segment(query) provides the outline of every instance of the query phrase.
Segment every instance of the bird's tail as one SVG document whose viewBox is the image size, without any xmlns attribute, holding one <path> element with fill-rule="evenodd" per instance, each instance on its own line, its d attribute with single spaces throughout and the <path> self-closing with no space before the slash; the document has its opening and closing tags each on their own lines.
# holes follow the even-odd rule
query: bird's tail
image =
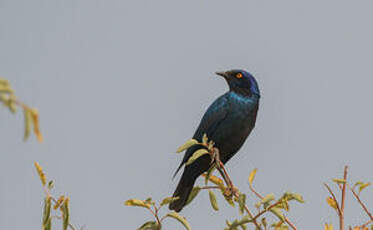
<svg viewBox="0 0 373 230">
<path fill-rule="evenodd" d="M 197 177 L 190 175 L 186 169 L 183 173 L 178 185 L 173 195 L 173 197 L 178 197 L 180 198 L 170 203 L 169 208 L 171 210 L 173 210 L 177 212 L 180 212 L 185 205 L 192 190 L 195 182 L 198 176 Z"/>
</svg>

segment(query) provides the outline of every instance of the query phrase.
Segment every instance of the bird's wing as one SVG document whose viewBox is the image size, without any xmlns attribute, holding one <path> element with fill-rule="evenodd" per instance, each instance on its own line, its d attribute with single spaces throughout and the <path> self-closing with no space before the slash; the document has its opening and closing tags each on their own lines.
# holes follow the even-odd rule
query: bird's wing
<svg viewBox="0 0 373 230">
<path fill-rule="evenodd" d="M 221 122 L 226 118 L 229 111 L 229 104 L 228 99 L 226 94 L 225 94 L 215 100 L 210 106 L 204 115 L 193 137 L 195 140 L 201 141 L 203 135 L 206 134 L 209 139 L 212 136 Z M 195 151 L 201 148 L 201 146 L 193 146 L 187 150 L 181 163 L 178 168 L 174 174 L 174 177 L 182 167 L 192 155 Z"/>
</svg>

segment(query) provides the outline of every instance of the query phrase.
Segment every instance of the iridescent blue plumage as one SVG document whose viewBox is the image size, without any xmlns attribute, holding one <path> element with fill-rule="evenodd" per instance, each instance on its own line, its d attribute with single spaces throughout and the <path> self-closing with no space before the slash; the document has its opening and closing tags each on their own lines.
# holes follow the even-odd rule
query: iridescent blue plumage
<svg viewBox="0 0 373 230">
<path fill-rule="evenodd" d="M 253 76 L 247 72 L 242 70 L 232 70 L 230 71 L 216 73 L 225 78 L 229 86 L 229 91 L 215 100 L 205 113 L 193 137 L 195 139 L 201 141 L 203 134 L 206 133 L 209 139 L 214 141 L 216 146 L 220 151 L 220 160 L 225 163 L 239 150 L 254 127 L 255 125 L 259 103 L 260 93 L 257 82 Z M 178 196 L 179 199 L 171 203 L 169 208 L 176 211 L 180 211 L 184 206 L 191 190 L 197 177 L 209 169 L 211 161 L 209 155 L 204 155 L 191 164 L 185 167 L 183 174 L 173 196 Z M 196 150 L 202 146 L 194 146 L 187 150 L 181 163 L 176 173 Z"/>
</svg>

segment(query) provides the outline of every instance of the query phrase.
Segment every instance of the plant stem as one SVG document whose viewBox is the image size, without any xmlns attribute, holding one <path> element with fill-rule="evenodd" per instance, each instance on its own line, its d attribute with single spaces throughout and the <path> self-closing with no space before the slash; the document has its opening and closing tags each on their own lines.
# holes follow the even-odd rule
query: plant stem
<svg viewBox="0 0 373 230">
<path fill-rule="evenodd" d="M 344 178 L 345 182 L 342 187 L 342 191 L 341 206 L 341 211 L 340 209 L 341 213 L 339 221 L 340 219 L 340 230 L 344 230 L 344 213 L 345 201 L 346 187 L 347 181 L 346 183 L 347 178 L 348 166 L 345 166 L 344 169 Z"/>
</svg>

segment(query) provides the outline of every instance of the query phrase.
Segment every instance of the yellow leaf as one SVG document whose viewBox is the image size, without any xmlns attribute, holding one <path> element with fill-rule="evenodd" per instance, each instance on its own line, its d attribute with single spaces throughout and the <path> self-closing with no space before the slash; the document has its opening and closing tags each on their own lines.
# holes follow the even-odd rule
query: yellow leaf
<svg viewBox="0 0 373 230">
<path fill-rule="evenodd" d="M 219 210 L 216 197 L 214 193 L 212 192 L 214 191 L 209 190 L 209 194 L 210 202 L 214 210 L 217 211 Z"/>
<path fill-rule="evenodd" d="M 186 219 L 178 214 L 179 213 L 173 212 L 168 213 L 166 216 L 175 219 L 181 223 L 187 230 L 191 230 L 191 228 L 189 224 Z"/>
<path fill-rule="evenodd" d="M 41 181 L 43 186 L 46 184 L 46 176 L 43 171 L 41 166 L 36 162 L 34 162 L 34 165 L 36 169 Z"/>
<path fill-rule="evenodd" d="M 274 194 L 270 194 L 266 195 L 266 196 L 262 198 L 261 202 L 265 207 L 265 209 L 267 205 L 268 206 L 270 202 L 274 200 L 275 198 Z"/>
<path fill-rule="evenodd" d="M 359 189 L 359 193 L 364 189 L 370 185 L 372 184 L 368 182 L 369 183 L 365 183 L 361 185 L 360 185 Z"/>
<path fill-rule="evenodd" d="M 164 198 L 161 203 L 160 206 L 166 205 L 170 203 L 179 199 L 179 197 L 166 197 L 168 198 Z"/>
<path fill-rule="evenodd" d="M 31 109 L 30 110 L 32 119 L 34 127 L 34 132 L 39 142 L 43 142 L 43 137 L 40 131 L 39 124 L 39 114 L 37 109 L 33 108 Z"/>
<path fill-rule="evenodd" d="M 345 184 L 346 182 L 346 180 L 342 179 L 333 179 L 334 182 L 338 184 Z"/>
<path fill-rule="evenodd" d="M 188 160 L 186 163 L 186 165 L 190 165 L 191 164 L 200 157 L 206 154 L 209 154 L 208 150 L 204 149 L 200 149 L 195 152 L 193 154 Z"/>
<path fill-rule="evenodd" d="M 331 224 L 327 224 L 326 222 L 325 227 L 324 229 L 327 230 L 334 230 L 333 225 Z"/>
<path fill-rule="evenodd" d="M 131 199 L 126 201 L 123 203 L 127 206 L 131 206 L 144 207 L 149 209 L 151 207 L 150 204 L 147 203 L 141 200 L 133 199 Z"/>
<path fill-rule="evenodd" d="M 244 213 L 245 203 L 246 205 L 246 195 L 244 194 L 240 194 L 238 198 L 239 207 L 239 211 L 241 215 Z"/>
<path fill-rule="evenodd" d="M 193 199 L 197 196 L 201 189 L 201 188 L 197 186 L 195 187 L 194 187 L 189 195 L 189 196 L 187 200 L 186 205 L 190 203 L 190 201 L 191 203 Z"/>
<path fill-rule="evenodd" d="M 208 138 L 206 132 L 204 135 L 203 133 L 202 142 L 205 146 L 206 144 L 207 146 Z"/>
<path fill-rule="evenodd" d="M 332 197 L 328 197 L 327 199 L 327 203 L 328 203 L 330 207 L 334 208 L 335 210 L 339 209 L 337 207 L 337 203 L 335 201 Z"/>
<path fill-rule="evenodd" d="M 24 140 L 25 142 L 28 138 L 30 134 L 32 123 L 32 116 L 30 111 L 26 109 L 24 109 L 24 119 L 25 125 L 24 123 L 25 128 L 24 133 Z"/>
<path fill-rule="evenodd" d="M 257 171 L 257 168 L 253 169 L 255 170 L 252 170 L 249 176 L 249 184 L 252 185 L 254 179 Z"/>
<path fill-rule="evenodd" d="M 199 143 L 198 141 L 194 139 L 190 139 L 177 149 L 176 153 L 178 153 L 182 152 L 187 149 L 194 145 L 198 144 Z"/>
<path fill-rule="evenodd" d="M 224 184 L 223 180 L 215 176 L 211 175 L 210 175 L 208 179 L 209 181 L 216 185 L 220 186 L 224 186 Z M 205 174 L 203 174 L 203 177 L 207 178 L 207 175 Z"/>
</svg>

